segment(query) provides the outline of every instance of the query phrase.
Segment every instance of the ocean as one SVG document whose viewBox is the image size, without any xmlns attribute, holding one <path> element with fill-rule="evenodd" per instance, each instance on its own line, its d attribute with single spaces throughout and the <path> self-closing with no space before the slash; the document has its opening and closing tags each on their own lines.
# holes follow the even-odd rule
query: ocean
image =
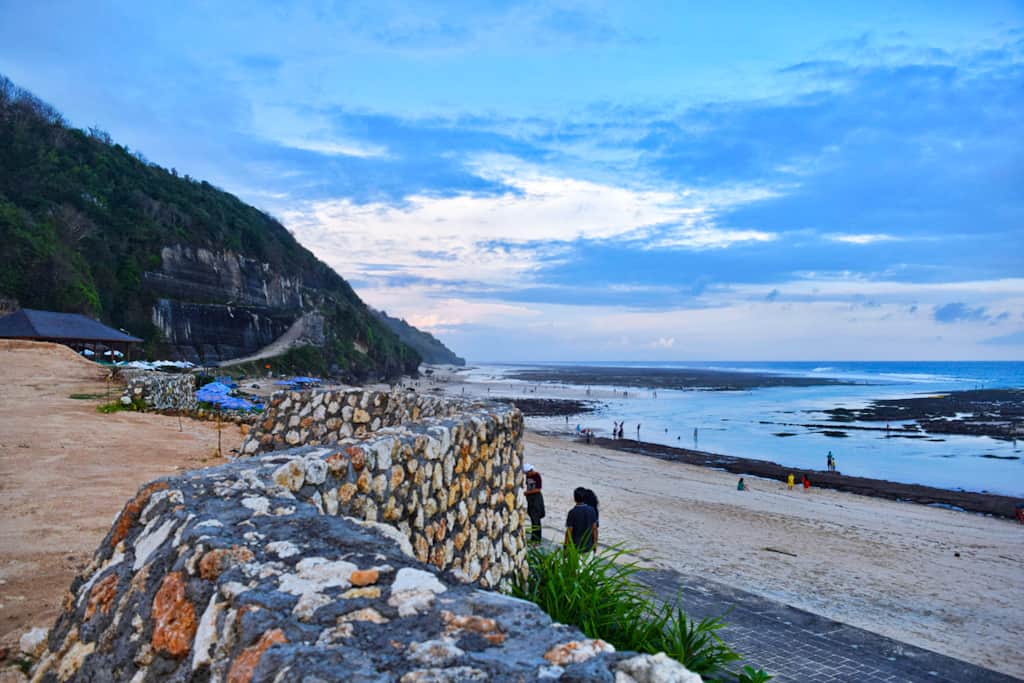
<svg viewBox="0 0 1024 683">
<path fill-rule="evenodd" d="M 837 461 L 837 469 L 845 474 L 956 489 L 1024 497 L 1024 443 L 971 435 L 935 435 L 914 439 L 889 436 L 879 431 L 842 430 L 844 425 L 879 427 L 879 422 L 833 423 L 847 436 L 838 438 L 798 424 L 829 424 L 825 410 L 838 407 L 853 409 L 867 406 L 873 399 L 904 398 L 968 389 L 1024 388 L 1024 362 L 679 362 L 649 363 L 571 362 L 474 365 L 468 372 L 472 381 L 495 384 L 494 394 L 540 398 L 566 398 L 566 385 L 552 382 L 520 382 L 507 376 L 526 367 L 543 367 L 571 365 L 661 368 L 695 368 L 838 379 L 855 384 L 758 388 L 744 391 L 666 390 L 652 391 L 630 387 L 625 397 L 622 387 L 591 387 L 604 405 L 597 412 L 571 417 L 568 426 L 564 417 L 531 417 L 526 420 L 531 429 L 558 432 L 574 432 L 577 423 L 607 437 L 614 421 L 625 421 L 625 437 L 636 438 L 638 423 L 640 440 L 731 455 L 772 461 L 801 470 L 826 470 L 826 454 L 831 450 Z M 572 387 L 572 392 L 583 393 L 583 387 Z"/>
</svg>

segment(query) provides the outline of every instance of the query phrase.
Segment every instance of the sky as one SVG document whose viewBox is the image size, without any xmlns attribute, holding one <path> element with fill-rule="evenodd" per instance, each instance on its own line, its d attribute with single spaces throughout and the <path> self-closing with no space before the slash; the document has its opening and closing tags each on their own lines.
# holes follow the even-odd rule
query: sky
<svg viewBox="0 0 1024 683">
<path fill-rule="evenodd" d="M 98 126 L 152 162 L 208 181 L 275 215 L 307 247 L 346 278 L 367 303 L 435 334 L 456 352 L 474 361 L 589 360 L 1024 360 L 1024 3 L 1018 2 L 573 2 L 174 2 L 0 2 L 0 72 L 54 106 L 78 127 Z"/>
</svg>

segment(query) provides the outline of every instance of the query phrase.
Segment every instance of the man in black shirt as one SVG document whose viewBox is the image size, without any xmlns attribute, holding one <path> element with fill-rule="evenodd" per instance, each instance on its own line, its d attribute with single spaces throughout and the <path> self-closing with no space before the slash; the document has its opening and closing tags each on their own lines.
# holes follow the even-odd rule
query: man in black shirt
<svg viewBox="0 0 1024 683">
<path fill-rule="evenodd" d="M 542 477 L 530 463 L 524 464 L 526 488 L 525 493 L 527 501 L 527 512 L 532 524 L 529 530 L 531 541 L 538 543 L 542 541 L 541 528 L 541 520 L 546 515 L 542 490 Z"/>
<path fill-rule="evenodd" d="M 597 513 L 592 507 L 584 502 L 586 495 L 586 488 L 579 487 L 574 490 L 573 497 L 576 504 L 567 514 L 565 541 L 566 545 L 571 541 L 580 552 L 588 552 L 595 549 L 598 539 Z"/>
</svg>

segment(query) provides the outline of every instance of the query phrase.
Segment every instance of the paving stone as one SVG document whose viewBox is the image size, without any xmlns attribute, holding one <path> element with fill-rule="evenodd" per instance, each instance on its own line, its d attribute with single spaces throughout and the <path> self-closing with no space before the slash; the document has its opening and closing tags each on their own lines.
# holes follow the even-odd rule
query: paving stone
<svg viewBox="0 0 1024 683">
<path fill-rule="evenodd" d="M 669 570 L 643 572 L 640 577 L 664 601 L 674 601 L 678 594 L 682 606 L 689 616 L 699 618 L 728 614 L 720 634 L 725 642 L 745 656 L 737 667 L 749 664 L 775 674 L 774 683 L 852 683 L 886 681 L 944 683 L 1021 683 L 1019 679 L 847 625 L 696 576 L 685 575 Z"/>
</svg>

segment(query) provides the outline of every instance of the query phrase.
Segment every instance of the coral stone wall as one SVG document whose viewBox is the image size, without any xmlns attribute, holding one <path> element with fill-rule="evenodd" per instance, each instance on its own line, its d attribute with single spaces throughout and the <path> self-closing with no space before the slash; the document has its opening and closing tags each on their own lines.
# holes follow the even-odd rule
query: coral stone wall
<svg viewBox="0 0 1024 683">
<path fill-rule="evenodd" d="M 503 586 L 524 565 L 526 553 L 522 461 L 522 414 L 517 409 L 499 404 L 471 404 L 403 391 L 342 390 L 276 393 L 241 449 L 248 456 L 278 447 L 298 444 L 331 446 L 310 451 L 290 450 L 272 474 L 274 482 L 329 515 L 340 514 L 393 525 L 407 538 L 417 559 L 456 574 L 462 580 L 488 587 Z"/>
<path fill-rule="evenodd" d="M 142 400 L 147 408 L 158 410 L 193 410 L 197 407 L 196 394 L 196 378 L 191 374 L 177 374 L 152 371 L 127 369 L 118 371 L 120 375 L 126 382 L 126 388 L 123 395 L 133 401 Z"/>
<path fill-rule="evenodd" d="M 487 587 L 504 585 L 524 564 L 526 548 L 524 522 L 525 503 L 522 468 L 522 415 L 517 409 L 491 406 L 494 410 L 479 409 L 453 418 L 441 418 L 382 429 L 365 440 L 347 439 L 325 447 L 311 447 L 258 456 L 259 461 L 277 463 L 271 481 L 329 515 L 343 515 L 393 525 L 408 539 L 416 559 L 455 573 L 460 579 Z"/>
<path fill-rule="evenodd" d="M 278 392 L 272 397 L 262 419 L 243 444 L 241 454 L 246 455 L 302 445 L 315 445 L 331 443 L 351 437 L 364 437 L 380 429 L 426 418 L 452 416 L 468 408 L 469 404 L 404 390 L 385 392 L 354 389 L 344 390 Z"/>
<path fill-rule="evenodd" d="M 611 683 L 699 683 L 700 679 L 663 656 L 620 654 L 603 641 L 586 639 L 578 630 L 554 623 L 534 605 L 466 584 L 408 556 L 408 542 L 391 527 L 322 513 L 315 501 L 334 476 L 334 450 L 309 448 L 249 459 L 152 482 L 127 503 L 86 569 L 73 583 L 33 673 L 33 681 L 146 683 L 156 681 L 240 683 L 342 681 L 458 682 L 554 679 Z M 459 423 L 465 439 L 475 420 Z M 345 461 L 351 470 L 359 456 L 352 452 Z"/>
</svg>

